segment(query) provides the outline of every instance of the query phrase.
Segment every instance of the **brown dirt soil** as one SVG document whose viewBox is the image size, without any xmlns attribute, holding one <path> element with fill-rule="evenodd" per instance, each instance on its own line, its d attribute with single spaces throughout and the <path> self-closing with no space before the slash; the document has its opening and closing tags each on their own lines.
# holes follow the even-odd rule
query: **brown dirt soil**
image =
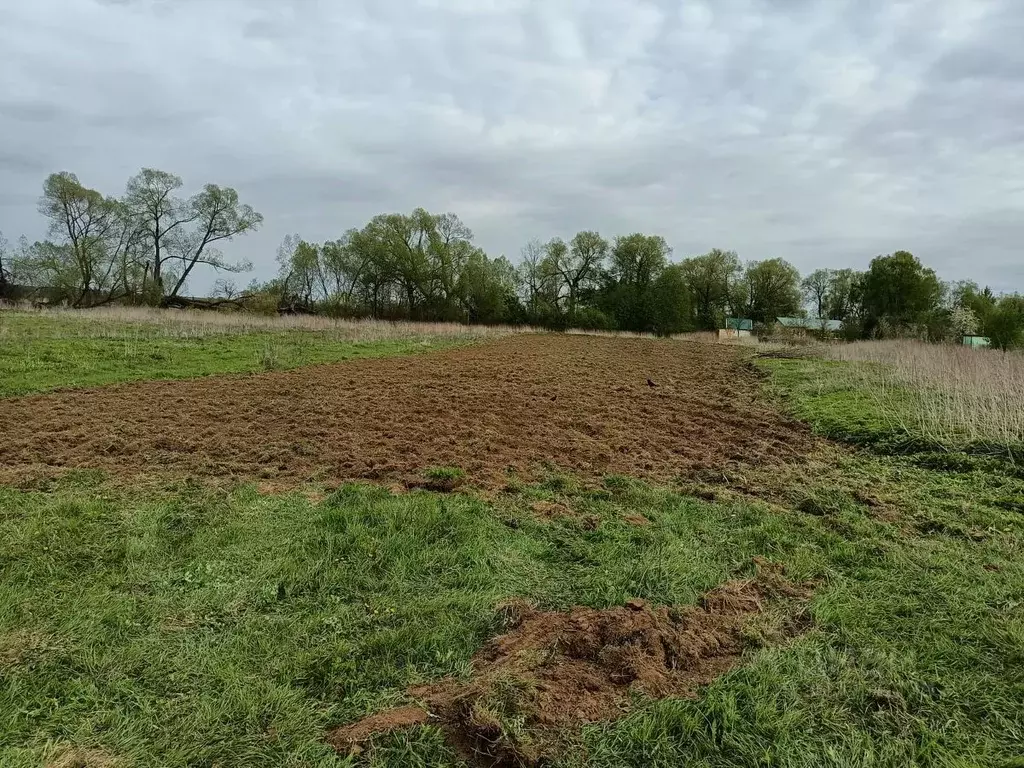
<svg viewBox="0 0 1024 768">
<path fill-rule="evenodd" d="M 428 712 L 419 706 L 409 705 L 381 712 L 363 719 L 347 727 L 343 737 L 350 753 L 361 751 L 360 745 L 374 736 L 408 728 L 429 722 L 430 716 Z"/>
<path fill-rule="evenodd" d="M 539 612 L 519 601 L 501 607 L 502 618 L 517 625 L 508 633 L 492 639 L 473 659 L 474 674 L 469 682 L 445 680 L 408 691 L 422 706 L 382 712 L 331 732 L 329 742 L 342 752 L 358 751 L 376 733 L 389 729 L 395 718 L 415 724 L 431 721 L 440 723 L 450 741 L 466 759 L 488 766 L 534 766 L 553 758 L 582 725 L 621 717 L 629 707 L 631 693 L 639 692 L 655 698 L 693 696 L 699 688 L 739 664 L 744 646 L 742 629 L 773 601 L 785 605 L 787 618 L 772 640 L 781 641 L 798 633 L 808 625 L 795 619 L 810 596 L 810 585 L 796 585 L 784 579 L 774 565 L 762 563 L 757 578 L 729 582 L 705 594 L 700 605 L 678 608 L 652 607 L 641 600 L 630 600 L 625 606 L 602 610 L 578 607 L 566 612 Z"/>
<path fill-rule="evenodd" d="M 539 518 L 545 519 L 570 518 L 578 517 L 577 513 L 572 509 L 563 503 L 540 500 L 535 502 L 530 505 L 531 511 L 536 514 Z"/>
<path fill-rule="evenodd" d="M 142 475 L 191 475 L 212 478 L 256 478 L 287 489 L 309 481 L 369 480 L 422 486 L 426 467 L 461 467 L 469 483 L 486 488 L 503 488 L 508 472 L 536 480 L 548 467 L 589 477 L 616 472 L 665 482 L 702 469 L 798 461 L 814 443 L 807 429 L 758 400 L 758 375 L 729 347 L 677 341 L 550 334 L 515 336 L 476 346 L 417 356 L 353 361 L 257 375 L 216 377 L 181 381 L 153 381 L 8 399 L 0 410 L 0 481 L 49 474 L 59 468 L 97 468 L 135 479 Z"/>
</svg>

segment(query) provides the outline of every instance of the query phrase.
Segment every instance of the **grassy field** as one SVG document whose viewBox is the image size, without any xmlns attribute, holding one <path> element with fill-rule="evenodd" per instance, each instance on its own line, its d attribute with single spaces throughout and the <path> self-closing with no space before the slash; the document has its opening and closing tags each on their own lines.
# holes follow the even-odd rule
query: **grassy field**
<svg viewBox="0 0 1024 768">
<path fill-rule="evenodd" d="M 254 318 L 250 315 L 222 315 L 194 312 L 113 309 L 106 312 L 55 311 L 35 312 L 0 310 L 0 398 L 69 387 L 90 387 L 142 379 L 185 379 L 218 374 L 258 372 L 369 357 L 407 354 L 464 344 L 500 334 L 505 330 L 440 324 L 404 324 L 327 321 L 317 318 Z"/>
<path fill-rule="evenodd" d="M 0 766 L 45 766 L 456 766 L 462 764 L 434 725 L 385 736 L 360 756 L 339 756 L 323 740 L 327 729 L 405 701 L 408 686 L 447 675 L 468 676 L 470 658 L 485 640 L 502 631 L 501 602 L 515 596 L 549 609 L 616 606 L 638 597 L 660 605 L 687 605 L 725 579 L 752 574 L 754 557 L 777 562 L 795 580 L 815 580 L 811 631 L 784 645 L 752 641 L 743 663 L 691 699 L 637 700 L 621 720 L 587 727 L 555 762 L 562 767 L 677 766 L 1024 766 L 1024 481 L 999 462 L 949 451 L 906 451 L 906 441 L 846 364 L 819 360 L 768 360 L 768 393 L 824 434 L 869 444 L 871 451 L 825 445 L 807 464 L 788 472 L 751 469 L 664 488 L 613 475 L 594 488 L 562 474 L 495 494 L 399 492 L 366 484 L 262 494 L 251 482 L 216 488 L 179 480 L 141 491 L 93 472 L 71 471 L 62 477 L 0 492 Z M 48 364 L 30 381 L 0 371 L 0 391 L 10 393 L 78 383 L 59 365 Z M 137 378 L 149 372 L 113 363 L 90 384 Z M 62 340 L 85 357 L 89 337 Z M 549 517 L 536 514 L 544 503 L 572 513 Z M 397 349 L 370 345 L 368 355 Z M 849 386 L 835 385 L 837 370 Z"/>
</svg>

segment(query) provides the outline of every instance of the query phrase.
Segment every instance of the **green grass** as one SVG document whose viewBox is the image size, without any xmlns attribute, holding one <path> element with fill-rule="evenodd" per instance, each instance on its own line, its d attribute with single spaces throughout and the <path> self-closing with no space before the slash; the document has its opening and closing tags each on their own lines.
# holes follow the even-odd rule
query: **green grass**
<svg viewBox="0 0 1024 768">
<path fill-rule="evenodd" d="M 1024 618 L 1021 608 L 1021 515 L 995 503 L 1022 490 L 1021 483 L 977 472 L 955 475 L 906 466 L 898 460 L 854 457 L 841 473 L 871 478 L 892 503 L 915 511 L 897 522 L 883 522 L 830 480 L 807 490 L 820 503 L 809 512 L 752 502 L 712 503 L 620 478 L 589 492 L 564 482 L 529 488 L 488 503 L 469 495 L 401 494 L 367 486 L 348 486 L 317 503 L 301 495 L 261 496 L 251 485 L 217 491 L 187 484 L 148 498 L 114 490 L 95 474 L 76 474 L 46 490 L 1 492 L 0 621 L 0 765 L 36 766 L 56 742 L 101 748 L 132 766 L 347 765 L 321 742 L 325 729 L 399 702 L 408 685 L 445 675 L 466 675 L 471 654 L 499 628 L 495 607 L 506 597 L 523 596 L 549 607 L 618 605 L 635 596 L 661 604 L 688 603 L 762 556 L 784 563 L 794 578 L 823 580 L 812 607 L 817 629 L 789 647 L 762 651 L 695 700 L 652 703 L 618 723 L 587 729 L 587 760 L 570 756 L 566 765 L 1011 765 L 1024 735 Z M 437 732 L 428 730 L 384 738 L 371 765 L 456 764 Z M 595 529 L 575 519 L 539 522 L 528 508 L 538 498 L 555 498 L 602 522 Z M 640 509 L 653 524 L 632 526 L 621 516 Z"/>
<path fill-rule="evenodd" d="M 785 401 L 797 417 L 812 424 L 816 432 L 830 438 L 860 444 L 893 447 L 895 442 L 905 438 L 900 425 L 908 420 L 889 413 L 864 385 L 865 378 L 849 375 L 850 363 L 826 361 L 814 358 L 793 359 L 765 359 L 757 361 L 760 366 L 771 373 L 770 388 Z M 904 401 L 906 409 L 910 407 L 910 397 Z"/>
<path fill-rule="evenodd" d="M 454 339 L 395 339 L 360 341 L 335 338 L 327 331 L 269 331 L 199 336 L 176 336 L 160 332 L 159 328 L 138 324 L 113 323 L 87 327 L 91 335 L 85 336 L 70 321 L 7 311 L 0 318 L 0 398 L 61 388 L 90 387 L 143 379 L 184 379 L 220 374 L 258 372 L 355 359 L 407 354 L 449 347 L 466 341 Z"/>
<path fill-rule="evenodd" d="M 819 431 L 841 437 L 874 434 L 874 452 L 833 451 L 792 480 L 766 471 L 745 477 L 774 491 L 765 502 L 724 487 L 714 502 L 618 476 L 591 490 L 565 475 L 483 499 L 471 493 L 392 492 L 374 486 L 346 486 L 322 498 L 307 492 L 261 495 L 252 484 L 220 489 L 185 483 L 142 492 L 114 485 L 97 472 L 74 472 L 33 489 L 0 489 L 0 766 L 41 766 L 68 746 L 100 750 L 123 766 L 460 766 L 434 726 L 382 737 L 360 758 L 340 757 L 323 743 L 326 730 L 403 701 L 407 686 L 449 675 L 466 676 L 473 653 L 501 628 L 501 601 L 520 596 L 548 608 L 609 607 L 639 596 L 655 604 L 687 604 L 733 575 L 751 573 L 754 556 L 781 562 L 793 579 L 820 581 L 811 607 L 814 629 L 787 646 L 750 651 L 742 665 L 690 700 L 641 701 L 618 722 L 587 727 L 561 768 L 807 766 L 1024 766 L 1024 479 L 969 457 L 947 454 L 943 462 L 879 452 L 887 430 L 855 389 L 821 385 L 820 361 L 772 362 L 774 392 Z M 530 508 L 537 500 L 556 501 L 577 513 L 543 521 Z M 457 468 L 424 469 L 425 479 L 459 479 Z M 514 722 L 514 700 L 493 704 Z M 640 513 L 652 524 L 637 527 L 623 518 Z"/>
</svg>

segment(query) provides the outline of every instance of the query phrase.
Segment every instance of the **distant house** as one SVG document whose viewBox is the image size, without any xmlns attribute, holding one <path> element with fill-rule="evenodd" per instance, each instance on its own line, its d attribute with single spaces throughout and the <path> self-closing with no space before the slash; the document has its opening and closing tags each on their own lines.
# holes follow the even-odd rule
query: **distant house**
<svg viewBox="0 0 1024 768">
<path fill-rule="evenodd" d="M 985 348 L 990 347 L 991 343 L 990 338 L 976 335 L 964 335 L 961 340 L 962 345 L 975 349 L 980 348 Z"/>
<path fill-rule="evenodd" d="M 776 330 L 793 335 L 806 335 L 810 333 L 827 334 L 834 334 L 840 332 L 843 328 L 843 321 L 812 317 L 776 317 Z"/>
</svg>

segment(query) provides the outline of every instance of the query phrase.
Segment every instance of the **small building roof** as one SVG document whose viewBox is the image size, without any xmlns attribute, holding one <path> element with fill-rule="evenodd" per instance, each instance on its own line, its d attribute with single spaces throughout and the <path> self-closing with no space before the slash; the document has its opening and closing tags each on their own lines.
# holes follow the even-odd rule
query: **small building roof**
<svg viewBox="0 0 1024 768">
<path fill-rule="evenodd" d="M 802 328 L 810 330 L 820 330 L 833 332 L 842 330 L 843 326 L 842 321 L 813 317 L 777 317 L 778 323 L 787 328 Z"/>
</svg>

